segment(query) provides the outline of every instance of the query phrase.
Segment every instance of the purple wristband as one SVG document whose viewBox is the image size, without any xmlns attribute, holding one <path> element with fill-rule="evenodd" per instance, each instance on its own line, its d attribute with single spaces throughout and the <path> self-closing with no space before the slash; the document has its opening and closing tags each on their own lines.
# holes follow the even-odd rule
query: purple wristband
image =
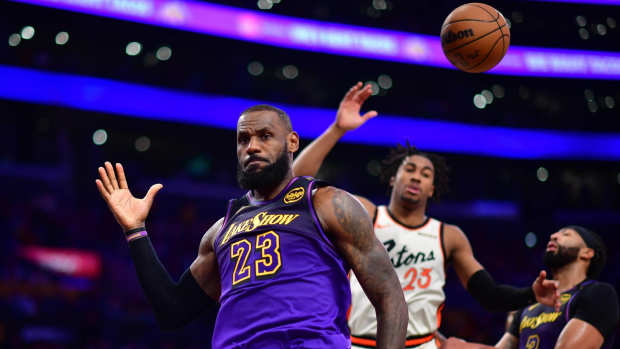
<svg viewBox="0 0 620 349">
<path fill-rule="evenodd" d="M 127 243 L 132 241 L 140 238 L 145 237 L 148 235 L 145 229 L 143 228 L 144 229 L 136 232 L 132 232 L 126 236 Z"/>
</svg>

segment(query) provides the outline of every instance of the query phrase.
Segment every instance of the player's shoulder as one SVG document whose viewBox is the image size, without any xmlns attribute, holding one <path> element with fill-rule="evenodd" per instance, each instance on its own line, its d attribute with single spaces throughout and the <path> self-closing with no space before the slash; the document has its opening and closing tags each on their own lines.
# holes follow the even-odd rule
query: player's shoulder
<svg viewBox="0 0 620 349">
<path fill-rule="evenodd" d="M 441 223 L 444 235 L 444 236 L 448 237 L 449 236 L 457 236 L 457 237 L 461 236 L 465 236 L 465 234 L 463 230 L 458 226 L 457 225 L 444 222 L 437 220 Z"/>
<path fill-rule="evenodd" d="M 200 248 L 212 246 L 213 247 L 218 234 L 222 227 L 225 219 L 225 217 L 221 217 L 221 218 L 217 220 L 214 224 L 209 227 L 203 235 L 200 242 Z"/>
<path fill-rule="evenodd" d="M 618 296 L 614 286 L 608 283 L 604 282 L 597 281 L 593 281 L 583 287 L 580 293 L 580 297 L 587 297 L 593 300 L 598 300 L 607 299 L 618 303 Z"/>
<path fill-rule="evenodd" d="M 327 200 L 333 200 L 337 199 L 340 200 L 344 200 L 353 199 L 353 195 L 340 188 L 330 185 L 324 185 L 316 188 L 312 194 L 314 204 Z"/>
</svg>

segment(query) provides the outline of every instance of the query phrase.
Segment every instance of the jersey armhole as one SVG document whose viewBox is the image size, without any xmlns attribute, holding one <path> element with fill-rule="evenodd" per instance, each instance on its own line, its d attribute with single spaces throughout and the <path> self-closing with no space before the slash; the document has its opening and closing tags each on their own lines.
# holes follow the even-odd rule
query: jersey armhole
<svg viewBox="0 0 620 349">
<path fill-rule="evenodd" d="M 228 204 L 225 216 L 221 226 L 217 232 L 214 239 L 213 238 L 213 243 L 214 249 L 218 243 L 221 237 L 221 234 L 229 220 L 232 206 L 235 201 L 234 199 L 230 199 Z"/>
<path fill-rule="evenodd" d="M 440 238 L 440 247 L 443 255 L 444 263 L 443 261 L 444 267 L 444 274 L 447 274 L 447 266 L 449 261 L 448 260 L 445 247 L 444 230 L 445 225 L 444 222 L 440 222 L 440 230 L 439 234 Z"/>
<path fill-rule="evenodd" d="M 307 194 L 308 204 L 309 210 L 313 219 L 314 224 L 317 230 L 323 241 L 327 243 L 335 252 L 337 250 L 323 229 L 317 215 L 315 208 L 313 204 L 313 198 L 314 192 L 319 188 L 312 188 L 317 181 L 311 181 L 308 185 Z"/>
</svg>

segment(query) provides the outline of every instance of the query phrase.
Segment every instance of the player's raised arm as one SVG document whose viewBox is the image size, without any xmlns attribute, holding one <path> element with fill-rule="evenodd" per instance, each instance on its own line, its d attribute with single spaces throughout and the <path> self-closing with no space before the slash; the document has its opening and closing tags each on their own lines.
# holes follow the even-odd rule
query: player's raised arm
<svg viewBox="0 0 620 349">
<path fill-rule="evenodd" d="M 370 119 L 376 116 L 378 112 L 371 110 L 360 116 L 360 111 L 363 104 L 372 93 L 371 85 L 364 86 L 359 82 L 349 89 L 340 103 L 335 121 L 316 139 L 307 146 L 304 149 L 297 157 L 293 164 L 293 171 L 296 176 L 315 176 L 327 155 L 343 135 L 348 131 L 356 129 Z"/>
<path fill-rule="evenodd" d="M 531 287 L 518 288 L 513 286 L 497 284 L 491 276 L 475 258 L 469 241 L 461 229 L 453 225 L 445 225 L 445 242 L 447 255 L 452 260 L 455 271 L 462 284 L 471 295 L 486 309 L 492 311 L 507 311 L 519 309 L 537 301 L 543 304 L 559 308 L 559 294 L 556 281 L 546 280 L 546 273 L 542 271 Z"/>
<path fill-rule="evenodd" d="M 221 225 L 221 220 L 208 230 L 201 242 L 198 256 L 191 266 L 183 274 L 178 282 L 174 282 L 167 271 L 158 258 L 146 231 L 145 222 L 151 207 L 155 195 L 162 188 L 161 184 L 153 185 L 143 199 L 135 198 L 130 192 L 122 165 L 116 163 L 116 172 L 108 161 L 104 166 L 99 168 L 100 179 L 96 180 L 97 187 L 117 221 L 121 226 L 126 235 L 131 255 L 135 266 L 139 281 L 154 311 L 159 324 L 166 329 L 171 329 L 179 327 L 194 319 L 202 312 L 209 309 L 214 316 L 217 310 L 215 300 L 219 295 L 219 276 L 211 240 Z"/>
<path fill-rule="evenodd" d="M 375 236 L 370 218 L 358 201 L 349 194 L 333 187 L 326 187 L 318 190 L 313 197 L 314 204 L 320 221 L 336 247 L 351 267 L 365 292 L 375 309 L 377 321 L 377 348 L 402 348 L 405 342 L 408 317 L 407 307 L 400 284 L 384 247 Z"/>
</svg>

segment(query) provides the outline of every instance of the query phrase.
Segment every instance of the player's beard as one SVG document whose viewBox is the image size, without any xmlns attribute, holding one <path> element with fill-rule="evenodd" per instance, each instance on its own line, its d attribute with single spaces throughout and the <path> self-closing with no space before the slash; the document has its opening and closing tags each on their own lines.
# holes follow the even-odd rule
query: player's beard
<svg viewBox="0 0 620 349">
<path fill-rule="evenodd" d="M 275 162 L 264 167 L 265 168 L 248 171 L 243 170 L 240 164 L 237 165 L 237 180 L 242 189 L 248 190 L 252 190 L 260 188 L 272 188 L 280 184 L 290 170 L 290 161 L 285 146 L 282 152 Z"/>
<path fill-rule="evenodd" d="M 572 263 L 577 259 L 580 248 L 578 247 L 570 247 L 558 246 L 558 249 L 555 251 L 546 251 L 543 258 L 544 264 L 552 270 L 556 270 L 561 268 L 568 264 Z"/>
</svg>

